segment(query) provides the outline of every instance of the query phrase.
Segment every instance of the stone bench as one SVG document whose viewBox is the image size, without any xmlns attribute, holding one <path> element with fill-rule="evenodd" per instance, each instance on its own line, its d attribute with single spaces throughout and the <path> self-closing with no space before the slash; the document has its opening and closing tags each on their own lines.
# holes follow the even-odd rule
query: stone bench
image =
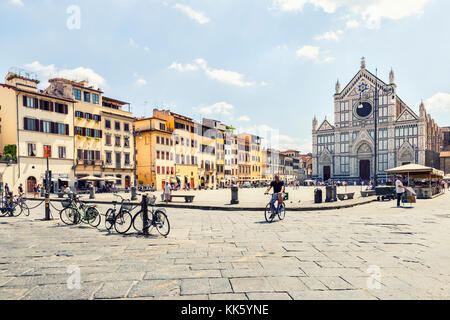
<svg viewBox="0 0 450 320">
<path fill-rule="evenodd" d="M 343 193 L 341 194 L 337 194 L 338 199 L 341 200 L 341 201 L 354 199 L 354 194 L 356 193 Z"/>
<path fill-rule="evenodd" d="M 374 196 L 375 194 L 375 190 L 367 190 L 365 191 L 361 191 L 361 196 L 364 197 Z"/>
<path fill-rule="evenodd" d="M 172 198 L 184 198 L 186 203 L 192 203 L 195 197 L 196 196 L 190 195 L 171 195 L 170 198 L 170 202 L 172 202 Z"/>
</svg>

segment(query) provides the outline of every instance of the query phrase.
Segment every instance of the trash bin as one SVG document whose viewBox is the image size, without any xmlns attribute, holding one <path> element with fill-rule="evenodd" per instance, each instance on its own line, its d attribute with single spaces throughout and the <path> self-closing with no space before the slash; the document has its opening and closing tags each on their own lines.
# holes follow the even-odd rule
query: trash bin
<svg viewBox="0 0 450 320">
<path fill-rule="evenodd" d="M 231 196 L 232 196 L 231 200 L 231 204 L 239 204 L 238 196 L 238 192 L 239 188 L 235 186 L 234 186 L 232 187 L 231 188 Z"/>
<path fill-rule="evenodd" d="M 333 201 L 332 197 L 333 199 L 333 186 L 326 186 L 326 197 L 325 202 L 331 202 Z"/>
<path fill-rule="evenodd" d="M 317 203 L 322 203 L 322 190 L 318 188 L 314 190 L 314 203 L 319 204 Z"/>
<path fill-rule="evenodd" d="M 90 197 L 88 198 L 92 199 L 95 199 L 95 187 L 91 187 L 90 190 Z"/>
</svg>

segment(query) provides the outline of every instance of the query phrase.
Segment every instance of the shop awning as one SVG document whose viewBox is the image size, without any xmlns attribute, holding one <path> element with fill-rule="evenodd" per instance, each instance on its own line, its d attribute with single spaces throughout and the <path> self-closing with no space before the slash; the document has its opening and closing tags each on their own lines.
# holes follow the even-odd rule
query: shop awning
<svg viewBox="0 0 450 320">
<path fill-rule="evenodd" d="M 77 180 L 84 181 L 105 181 L 105 179 L 103 178 L 92 176 L 86 176 L 88 177 L 84 177 Z"/>
<path fill-rule="evenodd" d="M 415 164 L 410 164 L 390 169 L 385 171 L 388 174 L 402 174 L 409 175 L 410 178 L 417 179 L 426 179 L 431 177 L 433 179 L 442 179 L 444 176 L 444 172 L 440 170 L 433 168 Z"/>
</svg>

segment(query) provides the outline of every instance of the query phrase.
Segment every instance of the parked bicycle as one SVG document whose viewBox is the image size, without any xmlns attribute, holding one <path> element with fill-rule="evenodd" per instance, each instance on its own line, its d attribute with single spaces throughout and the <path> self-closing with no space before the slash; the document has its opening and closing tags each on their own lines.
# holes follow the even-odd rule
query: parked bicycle
<svg viewBox="0 0 450 320">
<path fill-rule="evenodd" d="M 60 218 L 62 222 L 68 225 L 74 225 L 82 223 L 88 224 L 96 228 L 100 224 L 101 220 L 101 216 L 99 212 L 95 206 L 86 205 L 80 201 L 80 197 L 75 194 L 69 194 L 69 198 L 63 202 L 64 209 L 60 213 Z"/>
<path fill-rule="evenodd" d="M 16 208 L 21 209 L 15 211 L 18 213 L 13 216 L 19 216 L 23 213 L 27 216 L 31 215 L 30 214 L 30 210 L 23 197 L 23 195 L 19 196 L 20 195 L 17 195 L 13 197 L 13 203 L 17 204 Z"/>
<path fill-rule="evenodd" d="M 0 208 L 0 216 L 14 216 L 14 214 L 17 210 L 17 203 L 16 203 L 13 201 L 12 192 L 8 192 L 10 193 L 6 194 L 4 199 L 1 199 Z"/>
<path fill-rule="evenodd" d="M 133 218 L 131 214 L 132 205 L 126 202 L 128 201 L 118 194 L 114 193 L 114 196 L 118 197 L 121 199 L 119 212 L 118 213 L 116 207 L 118 204 L 117 200 L 112 202 L 114 207 L 107 210 L 105 218 L 105 226 L 108 231 L 110 231 L 114 225 L 115 230 L 120 234 L 124 234 L 129 231 L 131 227 Z"/>
<path fill-rule="evenodd" d="M 0 216 L 6 216 L 17 217 L 21 215 L 24 211 L 24 214 L 28 216 L 30 215 L 30 211 L 24 200 L 21 196 L 14 196 L 14 198 L 11 191 L 5 198 L 0 201 Z"/>
<path fill-rule="evenodd" d="M 160 234 L 166 238 L 170 231 L 170 226 L 168 218 L 165 209 L 159 209 L 155 208 L 156 196 L 153 196 L 148 198 L 147 206 L 151 208 L 148 212 L 148 216 L 147 225 L 149 228 L 155 227 Z M 141 210 L 134 215 L 132 223 L 135 230 L 141 234 L 144 230 L 144 217 L 142 207 Z"/>
<path fill-rule="evenodd" d="M 267 205 L 265 211 L 265 220 L 269 223 L 273 222 L 274 219 L 277 214 L 280 220 L 284 220 L 286 212 L 286 206 L 284 202 L 284 200 L 280 205 L 279 201 L 278 196 L 277 194 L 276 199 L 274 202 L 274 197 L 275 196 L 271 195 L 271 199 L 269 203 Z M 276 202 L 276 207 L 275 205 Z"/>
</svg>

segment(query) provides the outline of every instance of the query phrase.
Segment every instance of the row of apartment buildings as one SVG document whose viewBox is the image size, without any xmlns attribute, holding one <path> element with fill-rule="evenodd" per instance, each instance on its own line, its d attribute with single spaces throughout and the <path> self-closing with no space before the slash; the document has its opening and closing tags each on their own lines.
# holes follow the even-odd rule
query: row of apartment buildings
<svg viewBox="0 0 450 320">
<path fill-rule="evenodd" d="M 139 185 L 152 186 L 160 190 L 167 182 L 190 188 L 213 188 L 232 184 L 259 183 L 270 181 L 278 173 L 285 182 L 292 182 L 301 180 L 311 173 L 312 165 L 305 156 L 301 156 L 298 151 L 288 151 L 282 152 L 262 147 L 262 138 L 252 134 L 244 133 L 236 134 L 234 128 L 216 120 L 203 118 L 201 122 L 188 117 L 166 110 L 153 109 L 153 117 L 145 118 L 139 118 L 135 120 L 137 160 L 137 176 Z"/>
<path fill-rule="evenodd" d="M 67 185 L 80 189 L 85 188 L 89 178 L 94 178 L 98 187 L 108 184 L 113 184 L 120 189 L 134 185 L 153 186 L 160 191 L 165 182 L 198 188 L 214 188 L 219 185 L 248 182 L 255 183 L 270 180 L 276 172 L 287 182 L 303 179 L 311 174 L 311 158 L 296 151 L 281 152 L 262 148 L 262 139 L 255 135 L 243 133 L 237 134 L 233 128 L 213 119 L 204 119 L 200 122 L 188 117 L 165 110 L 154 109 L 151 118 L 134 118 L 129 107 L 129 103 L 104 96 L 102 89 L 90 86 L 86 81 L 79 82 L 60 78 L 50 79 L 46 90 L 38 89 L 39 80 L 28 73 L 22 72 L 9 72 L 0 88 L 0 151 L 6 146 L 16 146 L 16 160 L 13 164 L 0 163 L 0 182 L 7 182 L 14 188 L 23 183 L 27 192 L 32 192 L 36 184 L 44 185 L 48 159 L 44 155 L 44 150 L 50 150 L 49 164 L 52 175 L 51 187 L 53 192 Z"/>
<path fill-rule="evenodd" d="M 52 176 L 51 187 L 53 192 L 67 185 L 82 188 L 88 183 L 82 179 L 91 176 L 124 187 L 131 185 L 134 178 L 133 118 L 131 113 L 122 109 L 127 103 L 104 96 L 101 89 L 88 86 L 87 82 L 77 82 L 59 78 L 50 79 L 47 90 L 39 90 L 37 77 L 9 72 L 5 79 L 5 83 L 0 85 L 0 148 L 10 145 L 16 145 L 16 162 L 13 168 L 8 164 L 0 167 L 0 180 L 16 187 L 22 182 L 27 192 L 31 192 L 36 184 L 44 185 L 48 159 L 44 157 L 44 150 L 50 149 L 49 165 Z"/>
</svg>

